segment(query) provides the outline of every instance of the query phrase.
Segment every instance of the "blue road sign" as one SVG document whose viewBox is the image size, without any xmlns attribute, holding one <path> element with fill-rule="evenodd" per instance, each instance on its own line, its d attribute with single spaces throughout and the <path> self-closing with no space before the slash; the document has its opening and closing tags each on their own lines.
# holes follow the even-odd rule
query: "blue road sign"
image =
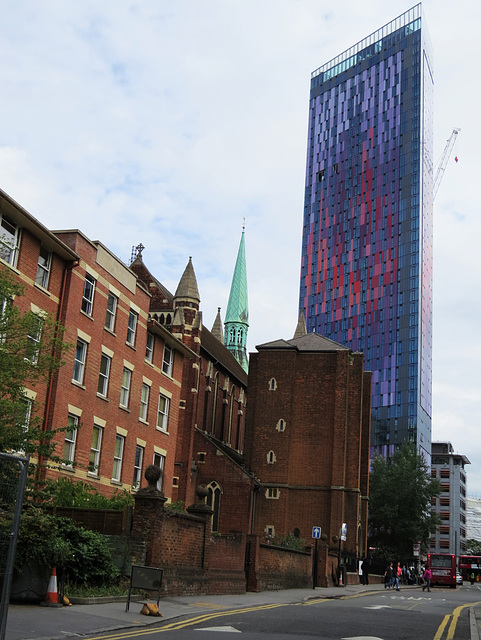
<svg viewBox="0 0 481 640">
<path fill-rule="evenodd" d="M 320 539 L 321 537 L 321 527 L 314 526 L 312 530 L 312 538 L 315 539 Z"/>
</svg>

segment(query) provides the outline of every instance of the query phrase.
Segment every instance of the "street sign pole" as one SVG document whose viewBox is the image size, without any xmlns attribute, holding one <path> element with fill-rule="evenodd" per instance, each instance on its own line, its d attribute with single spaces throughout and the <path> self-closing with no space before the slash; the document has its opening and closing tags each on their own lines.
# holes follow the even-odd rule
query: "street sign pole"
<svg viewBox="0 0 481 640">
<path fill-rule="evenodd" d="M 318 541 L 321 537 L 321 526 L 313 526 L 312 531 L 312 537 L 315 541 L 314 553 L 313 562 L 313 589 L 315 589 L 317 585 L 318 556 Z"/>
</svg>

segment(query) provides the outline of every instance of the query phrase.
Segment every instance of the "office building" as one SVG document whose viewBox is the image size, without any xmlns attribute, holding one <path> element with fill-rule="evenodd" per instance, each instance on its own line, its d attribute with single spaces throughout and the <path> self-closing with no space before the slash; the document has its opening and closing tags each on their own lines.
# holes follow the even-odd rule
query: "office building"
<svg viewBox="0 0 481 640">
<path fill-rule="evenodd" d="M 465 455 L 455 453 L 451 442 L 432 442 L 432 459 L 431 476 L 440 480 L 441 490 L 440 496 L 431 499 L 433 509 L 439 517 L 441 522 L 435 533 L 431 536 L 430 549 L 431 553 L 449 553 L 458 556 L 466 553 L 467 525 L 466 470 L 464 466 L 471 463 Z"/>
<path fill-rule="evenodd" d="M 432 307 L 432 210 L 433 78 L 431 50 L 424 17 L 419 4 L 313 72 L 311 79 L 299 311 L 304 312 L 308 332 L 314 331 L 365 355 L 365 369 L 373 371 L 371 439 L 372 448 L 387 456 L 399 442 L 413 441 L 429 463 L 431 448 Z"/>
</svg>

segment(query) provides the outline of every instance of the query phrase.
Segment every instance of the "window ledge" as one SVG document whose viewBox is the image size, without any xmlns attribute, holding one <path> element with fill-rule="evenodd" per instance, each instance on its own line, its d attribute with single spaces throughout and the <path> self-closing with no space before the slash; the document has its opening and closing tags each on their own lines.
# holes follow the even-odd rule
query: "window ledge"
<svg viewBox="0 0 481 640">
<path fill-rule="evenodd" d="M 51 295 L 47 288 L 44 287 L 35 282 L 34 285 L 35 289 L 36 288 L 50 297 Z"/>
<path fill-rule="evenodd" d="M 81 309 L 80 310 L 81 315 L 82 315 L 87 318 L 91 321 L 94 321 L 94 319 L 92 315 L 90 315 Z"/>
<path fill-rule="evenodd" d="M 124 484 L 120 481 L 115 479 L 111 479 L 110 482 L 110 483 L 114 485 L 122 487 L 121 486 Z"/>
<path fill-rule="evenodd" d="M 103 329 L 114 337 L 117 337 L 117 334 L 112 330 L 106 326 L 104 326 Z"/>
<path fill-rule="evenodd" d="M 139 418 L 139 422 L 141 422 L 143 424 L 148 426 L 149 424 L 149 422 L 144 419 L 140 417 Z"/>
<path fill-rule="evenodd" d="M 125 344 L 129 347 L 135 351 L 136 351 L 136 349 L 135 344 L 130 343 L 126 341 Z"/>
<path fill-rule="evenodd" d="M 17 268 L 17 267 L 11 264 L 2 258 L 0 258 L 0 263 L 6 266 L 16 273 L 16 274 L 21 275 L 21 273 Z"/>
<path fill-rule="evenodd" d="M 102 401 L 110 402 L 109 398 L 106 395 L 100 394 L 98 391 L 97 394 L 96 394 L 98 398 L 104 400 Z"/>
<path fill-rule="evenodd" d="M 130 409 L 129 408 L 125 406 L 119 405 L 119 408 L 124 411 L 128 413 L 130 413 Z"/>
<path fill-rule="evenodd" d="M 73 385 L 84 390 L 87 388 L 81 383 L 73 379 L 72 378 L 71 382 Z"/>
</svg>

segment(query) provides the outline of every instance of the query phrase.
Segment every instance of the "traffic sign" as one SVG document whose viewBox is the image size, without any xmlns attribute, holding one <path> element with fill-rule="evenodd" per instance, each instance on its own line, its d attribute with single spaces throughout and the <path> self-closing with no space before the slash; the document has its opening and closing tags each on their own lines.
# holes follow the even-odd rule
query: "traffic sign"
<svg viewBox="0 0 481 640">
<path fill-rule="evenodd" d="M 312 538 L 315 539 L 320 539 L 321 537 L 321 527 L 319 526 L 314 526 L 312 530 Z"/>
</svg>

